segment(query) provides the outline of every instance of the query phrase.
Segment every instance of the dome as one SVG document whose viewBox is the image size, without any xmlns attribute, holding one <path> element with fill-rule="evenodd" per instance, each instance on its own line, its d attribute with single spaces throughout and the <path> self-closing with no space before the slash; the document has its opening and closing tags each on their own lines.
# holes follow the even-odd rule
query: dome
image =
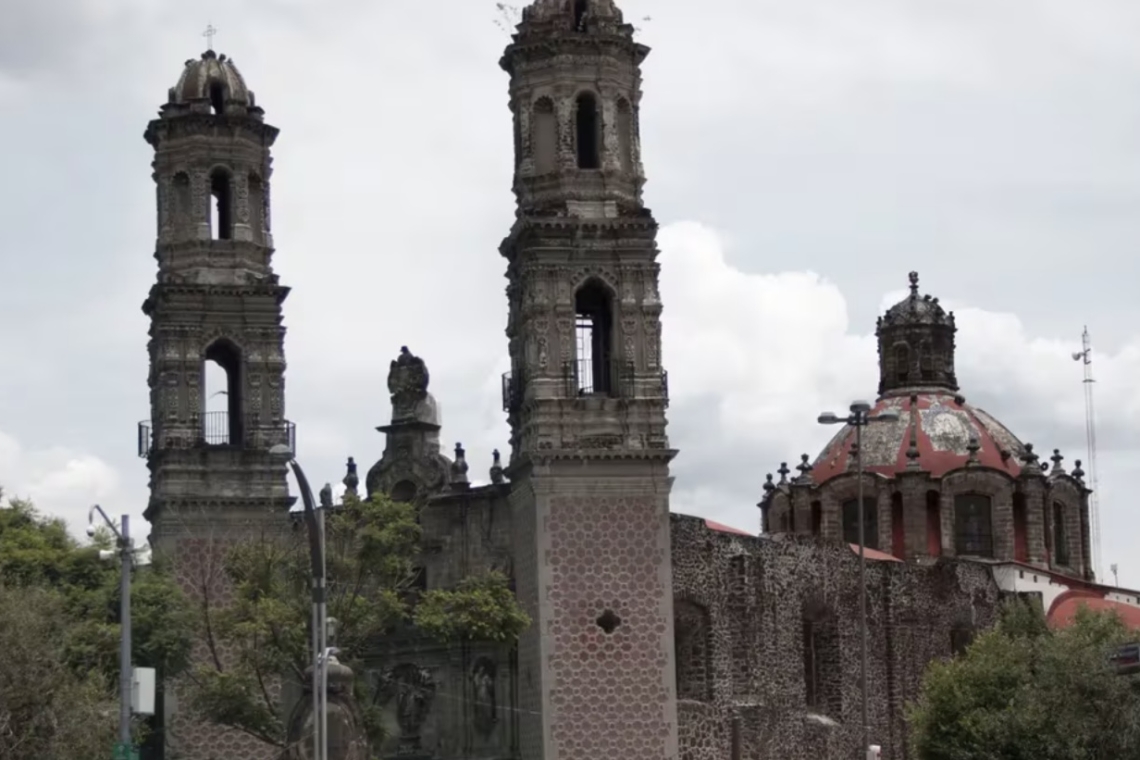
<svg viewBox="0 0 1140 760">
<path fill-rule="evenodd" d="M 216 111 L 224 111 L 227 106 L 235 105 L 250 108 L 255 107 L 254 95 L 247 87 L 243 78 L 231 59 L 208 50 L 198 59 L 187 60 L 183 71 L 177 83 L 169 92 L 169 104 L 190 104 L 196 101 L 213 103 Z"/>
<path fill-rule="evenodd" d="M 967 405 L 961 396 L 938 393 L 923 393 L 905 397 L 895 396 L 881 399 L 872 410 L 872 416 L 888 410 L 898 413 L 898 420 L 872 422 L 864 428 L 862 437 L 864 464 L 866 472 L 891 477 L 910 471 L 920 471 L 936 478 L 970 464 L 1002 471 L 1014 478 L 1020 474 L 1027 449 L 1007 428 L 983 410 Z M 851 451 L 856 439 L 855 428 L 845 425 L 815 460 L 810 474 L 813 481 L 820 484 L 854 469 Z"/>
<path fill-rule="evenodd" d="M 952 328 L 954 324 L 953 314 L 946 312 L 937 299 L 929 295 L 920 295 L 918 286 L 919 278 L 918 273 L 911 271 L 908 276 L 910 284 L 910 294 L 901 301 L 889 308 L 879 323 L 880 330 L 884 327 L 910 325 L 946 325 Z"/>
</svg>

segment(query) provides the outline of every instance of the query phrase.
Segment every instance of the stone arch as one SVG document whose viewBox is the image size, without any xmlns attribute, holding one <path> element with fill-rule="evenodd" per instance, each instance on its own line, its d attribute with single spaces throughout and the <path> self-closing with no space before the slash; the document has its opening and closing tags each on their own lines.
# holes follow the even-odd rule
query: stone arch
<svg viewBox="0 0 1140 760">
<path fill-rule="evenodd" d="M 575 320 L 575 362 L 574 366 L 575 390 L 578 395 L 612 394 L 616 386 L 612 362 L 616 358 L 614 354 L 615 307 L 615 291 L 600 277 L 589 278 L 574 291 Z"/>
<path fill-rule="evenodd" d="M 226 166 L 218 165 L 210 169 L 209 176 L 210 212 L 209 220 L 211 236 L 214 240 L 233 240 L 235 216 L 234 179 L 232 170 Z"/>
<path fill-rule="evenodd" d="M 894 344 L 892 351 L 892 359 L 893 363 L 892 372 L 896 380 L 900 383 L 906 383 L 910 381 L 911 359 L 911 353 L 909 345 L 904 341 L 899 341 Z"/>
<path fill-rule="evenodd" d="M 207 95 L 214 115 L 224 115 L 226 107 L 226 103 L 229 97 L 228 88 L 225 82 L 220 79 L 214 78 L 209 81 L 207 88 Z"/>
<path fill-rule="evenodd" d="M 600 169 L 603 138 L 601 104 L 599 96 L 593 90 L 582 90 L 575 96 L 574 105 L 573 129 L 576 164 L 578 169 L 593 170 Z"/>
<path fill-rule="evenodd" d="M 535 100 L 532 106 L 531 130 L 535 172 L 539 175 L 548 174 L 558 170 L 558 127 L 556 109 L 552 98 L 544 95 Z"/>
<path fill-rule="evenodd" d="M 225 411 L 204 413 L 200 437 L 206 445 L 240 445 L 243 440 L 243 352 L 239 345 L 228 337 L 218 337 L 208 344 L 202 354 L 202 380 L 200 384 L 202 399 L 201 408 L 208 410 L 210 400 L 219 395 L 226 395 Z M 222 375 L 224 388 L 215 387 L 208 365 L 213 363 Z"/>
<path fill-rule="evenodd" d="M 676 660 L 677 698 L 681 700 L 712 701 L 712 643 L 711 618 L 707 606 L 687 598 L 679 598 L 674 601 L 674 637 Z"/>
</svg>

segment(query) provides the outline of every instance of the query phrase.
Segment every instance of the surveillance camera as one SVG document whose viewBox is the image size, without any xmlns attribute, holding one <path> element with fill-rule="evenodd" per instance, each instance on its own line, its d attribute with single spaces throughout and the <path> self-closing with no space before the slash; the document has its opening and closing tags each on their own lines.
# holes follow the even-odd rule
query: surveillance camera
<svg viewBox="0 0 1140 760">
<path fill-rule="evenodd" d="M 96 533 L 96 529 L 94 525 L 88 525 L 86 532 L 88 537 L 94 537 Z"/>
</svg>

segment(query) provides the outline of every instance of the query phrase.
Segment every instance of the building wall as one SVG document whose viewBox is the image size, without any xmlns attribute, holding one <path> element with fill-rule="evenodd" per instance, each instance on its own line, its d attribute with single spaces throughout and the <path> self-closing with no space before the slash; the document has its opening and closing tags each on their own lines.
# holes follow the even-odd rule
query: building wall
<svg viewBox="0 0 1140 760">
<path fill-rule="evenodd" d="M 702 520 L 674 515 L 672 523 L 677 660 L 681 757 L 694 759 L 780 758 L 784 760 L 839 760 L 857 756 L 860 731 L 858 558 L 847 545 L 804 536 L 749 537 L 711 531 Z M 867 565 L 869 633 L 869 713 L 873 742 L 882 745 L 884 758 L 907 759 L 904 706 L 917 695 L 922 673 L 929 661 L 952 654 L 952 637 L 960 641 L 996 622 L 1000 593 L 988 566 L 946 560 L 926 566 L 896 562 L 871 562 Z M 805 670 L 805 617 L 815 626 L 820 677 L 815 683 L 821 698 L 810 708 Z M 705 621 L 709 629 L 692 645 L 694 621 Z"/>
</svg>

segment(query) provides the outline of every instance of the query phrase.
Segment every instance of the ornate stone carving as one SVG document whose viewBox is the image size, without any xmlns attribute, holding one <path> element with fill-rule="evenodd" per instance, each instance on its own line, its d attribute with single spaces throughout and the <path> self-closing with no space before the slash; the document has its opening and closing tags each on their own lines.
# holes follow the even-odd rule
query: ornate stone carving
<svg viewBox="0 0 1140 760">
<path fill-rule="evenodd" d="M 648 317 L 645 321 L 645 330 L 646 364 L 648 369 L 656 369 L 660 367 L 661 331 L 661 325 L 660 320 L 656 317 Z"/>
<path fill-rule="evenodd" d="M 430 671 L 415 664 L 406 663 L 397 666 L 380 677 L 379 694 L 381 704 L 386 704 L 395 699 L 395 719 L 401 731 L 398 753 L 412 753 L 422 750 L 421 731 L 430 711 L 436 690 L 436 684 Z"/>
<path fill-rule="evenodd" d="M 619 147 L 615 126 L 616 120 L 615 105 L 612 98 L 606 97 L 601 104 L 603 155 L 603 168 L 607 171 L 618 171 L 620 167 Z"/>
<path fill-rule="evenodd" d="M 536 334 L 537 348 L 537 365 L 540 371 L 544 372 L 548 369 L 549 361 L 549 322 L 545 319 L 540 319 L 535 321 L 534 328 Z"/>
<path fill-rule="evenodd" d="M 558 341 L 560 346 L 560 360 L 564 365 L 572 360 L 572 355 L 574 339 L 573 329 L 574 325 L 574 321 L 569 318 L 559 318 L 557 321 Z"/>
<path fill-rule="evenodd" d="M 625 317 L 621 321 L 623 340 L 623 357 L 626 362 L 636 362 L 636 338 L 635 333 L 637 324 L 637 320 L 632 317 Z"/>
<path fill-rule="evenodd" d="M 430 378 L 426 365 L 422 359 L 412 354 L 405 345 L 400 351 L 400 356 L 391 362 L 388 383 L 393 409 L 393 420 L 410 418 L 414 416 L 418 404 L 427 398 L 427 390 Z"/>
<path fill-rule="evenodd" d="M 249 179 L 247 174 L 239 173 L 232 178 L 231 181 L 235 193 L 236 203 L 236 219 L 239 224 L 249 224 L 250 219 L 249 196 Z"/>
<path fill-rule="evenodd" d="M 270 185 L 267 174 L 263 181 L 263 191 L 262 195 L 263 211 L 263 223 L 265 232 L 269 233 L 271 229 L 271 222 L 270 213 L 271 209 L 270 196 Z"/>
<path fill-rule="evenodd" d="M 162 176 L 157 184 L 159 217 L 159 237 L 164 240 L 169 237 L 173 226 L 173 205 L 174 185 L 173 176 Z"/>
<path fill-rule="evenodd" d="M 188 395 L 188 405 L 191 416 L 199 415 L 202 411 L 202 403 L 201 376 L 196 372 L 190 372 L 187 377 Z"/>
<path fill-rule="evenodd" d="M 556 281 L 556 302 L 560 305 L 568 305 L 572 304 L 572 284 L 571 279 L 573 276 L 569 270 L 559 269 L 554 274 Z"/>
<path fill-rule="evenodd" d="M 647 273 L 644 284 L 643 304 L 648 305 L 655 305 L 660 304 L 660 297 L 658 291 L 657 277 L 655 273 Z"/>
<path fill-rule="evenodd" d="M 573 138 L 574 130 L 573 126 L 575 102 L 571 97 L 561 96 L 556 100 L 556 108 L 558 132 L 559 160 L 563 167 L 570 168 L 576 164 Z"/>
<path fill-rule="evenodd" d="M 497 723 L 496 682 L 496 667 L 494 661 L 487 657 L 481 657 L 476 660 L 470 676 L 473 696 L 473 720 L 475 729 L 481 736 L 486 737 L 491 735 Z"/>
<path fill-rule="evenodd" d="M 208 221 L 210 217 L 209 209 L 208 176 L 205 169 L 194 169 L 191 175 L 191 207 L 193 222 L 198 226 L 199 230 L 205 228 L 208 237 Z"/>
</svg>

